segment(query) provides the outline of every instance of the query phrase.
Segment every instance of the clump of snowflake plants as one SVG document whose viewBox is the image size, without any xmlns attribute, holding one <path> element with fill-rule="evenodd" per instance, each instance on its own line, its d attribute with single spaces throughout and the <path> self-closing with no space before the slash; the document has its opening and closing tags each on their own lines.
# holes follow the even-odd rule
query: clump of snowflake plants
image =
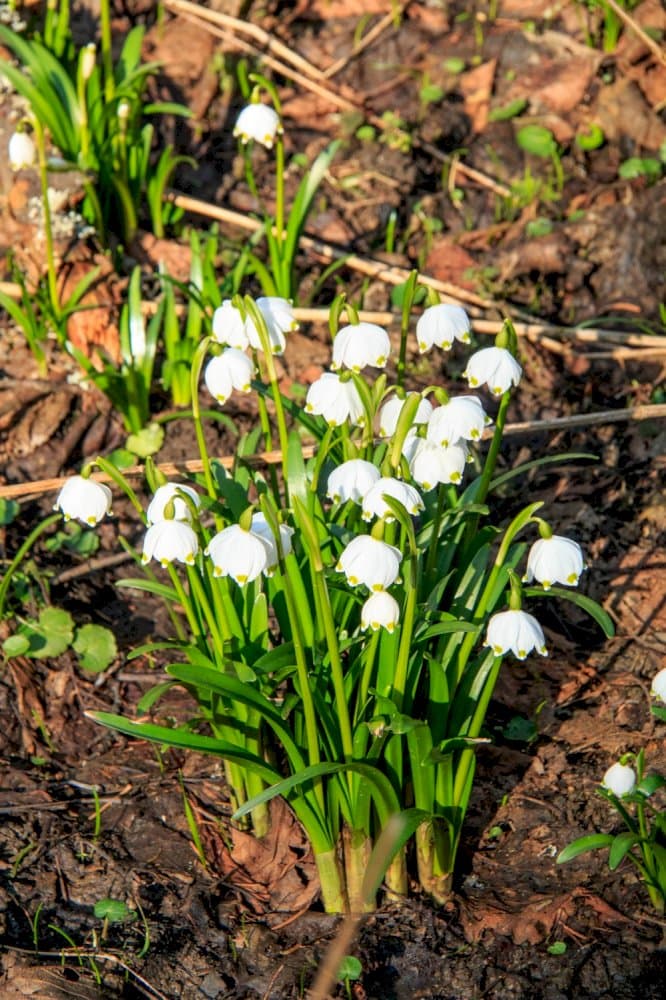
<svg viewBox="0 0 666 1000">
<path fill-rule="evenodd" d="M 602 610 L 574 590 L 585 565 L 578 543 L 557 533 L 537 515 L 542 501 L 532 500 L 507 524 L 491 500 L 497 485 L 521 490 L 525 469 L 494 474 L 510 399 L 522 377 L 513 329 L 507 320 L 492 346 L 470 355 L 466 369 L 469 386 L 451 393 L 439 384 L 408 392 L 404 384 L 406 347 L 417 280 L 414 273 L 407 286 L 396 383 L 385 373 L 392 352 L 387 330 L 362 321 L 342 296 L 331 305 L 332 367 L 309 387 L 303 407 L 281 396 L 274 363 L 295 324 L 290 304 L 281 298 L 235 298 L 222 305 L 212 320 L 213 334 L 201 342 L 192 367 L 193 417 L 204 473 L 188 482 L 166 482 L 151 464 L 146 471 L 153 497 L 145 513 L 126 480 L 102 458 L 95 463 L 128 494 L 145 522 L 142 561 L 150 577 L 123 585 L 152 589 L 167 601 L 171 616 L 169 683 L 184 686 L 197 706 L 193 721 L 178 727 L 95 712 L 95 719 L 127 734 L 219 756 L 224 762 L 236 819 L 263 835 L 270 820 L 269 800 L 283 795 L 307 832 L 319 871 L 323 904 L 330 913 L 363 906 L 360 887 L 374 843 L 393 814 L 403 815 L 402 832 L 385 880 L 392 894 L 406 894 L 410 873 L 430 895 L 442 901 L 449 892 L 488 707 L 504 656 L 547 655 L 543 629 L 524 604 L 533 595 L 571 599 L 582 604 L 608 632 L 612 626 Z M 222 406 L 235 391 L 257 394 L 259 426 L 245 438 L 230 472 L 207 454 L 199 398 L 202 381 Z M 469 342 L 469 322 L 462 309 L 432 301 L 419 318 L 417 343 L 425 350 Z M 92 489 L 88 468 L 65 487 L 56 505 L 66 514 L 94 524 L 110 509 L 107 491 Z M 282 456 L 278 467 L 246 459 L 262 448 Z M 416 871 L 407 872 L 407 839 L 415 839 Z M 157 710 L 164 684 L 144 703 Z M 520 537 L 531 529 L 536 536 L 530 549 Z"/>
</svg>

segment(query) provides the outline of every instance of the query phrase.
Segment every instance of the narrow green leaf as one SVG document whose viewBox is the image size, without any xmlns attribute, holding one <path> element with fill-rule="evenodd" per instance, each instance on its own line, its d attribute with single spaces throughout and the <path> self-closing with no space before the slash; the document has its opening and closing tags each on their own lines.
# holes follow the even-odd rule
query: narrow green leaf
<svg viewBox="0 0 666 1000">
<path fill-rule="evenodd" d="M 639 838 L 634 834 L 630 832 L 625 832 L 615 837 L 610 847 L 608 862 L 609 870 L 615 870 L 630 850 L 634 846 L 639 842 Z"/>
<path fill-rule="evenodd" d="M 582 837 L 574 841 L 568 845 L 561 851 L 556 860 L 558 864 L 565 863 L 575 858 L 581 854 L 591 851 L 610 847 L 614 839 L 612 835 L 606 834 L 595 834 Z"/>
</svg>

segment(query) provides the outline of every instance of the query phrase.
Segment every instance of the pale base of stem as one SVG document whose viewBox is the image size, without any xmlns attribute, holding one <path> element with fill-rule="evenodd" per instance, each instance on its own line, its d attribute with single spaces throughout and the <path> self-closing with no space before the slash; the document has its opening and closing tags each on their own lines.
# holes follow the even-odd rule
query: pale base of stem
<svg viewBox="0 0 666 1000">
<path fill-rule="evenodd" d="M 394 899 L 407 896 L 408 892 L 408 880 L 406 862 L 406 858 L 404 850 L 400 850 L 392 861 L 387 870 L 384 878 L 388 899 Z"/>
<path fill-rule="evenodd" d="M 363 889 L 363 883 L 369 863 L 373 845 L 370 838 L 362 834 L 345 831 L 344 840 L 345 865 L 350 911 L 355 914 L 373 912 L 377 906 L 374 898 L 370 899 L 364 898 Z"/>
<path fill-rule="evenodd" d="M 331 914 L 346 913 L 349 909 L 343 874 L 337 850 L 332 850 L 315 854 L 315 861 L 320 879 L 322 903 L 326 912 Z"/>
<path fill-rule="evenodd" d="M 435 844 L 435 832 L 431 823 L 423 823 L 416 832 L 416 847 L 419 882 L 424 891 L 437 903 L 444 904 L 451 898 L 453 871 L 440 872 L 437 862 L 437 854 Z"/>
</svg>

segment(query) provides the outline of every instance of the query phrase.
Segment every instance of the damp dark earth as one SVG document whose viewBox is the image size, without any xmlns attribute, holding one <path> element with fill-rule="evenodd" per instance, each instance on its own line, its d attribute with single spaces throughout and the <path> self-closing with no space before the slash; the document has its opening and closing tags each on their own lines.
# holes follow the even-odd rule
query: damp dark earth
<svg viewBox="0 0 666 1000">
<path fill-rule="evenodd" d="M 83 217 L 84 173 L 71 170 L 50 174 L 58 288 L 63 298 L 94 270 L 82 304 L 67 321 L 68 353 L 54 335 L 41 342 L 41 359 L 10 309 L 0 309 L 0 568 L 13 577 L 0 602 L 0 987 L 2 999 L 155 998 L 159 1000 L 290 1000 L 307 996 L 345 922 L 323 910 L 313 855 L 302 827 L 282 799 L 272 799 L 269 833 L 258 839 L 232 821 L 233 806 L 220 759 L 129 738 L 97 725 L 88 714 L 98 711 L 184 723 L 196 714 L 186 690 L 174 685 L 155 707 L 146 693 L 166 677 L 167 651 L 140 649 L 169 637 L 170 620 L 156 595 L 117 584 L 137 572 L 119 538 L 140 550 L 143 531 L 129 502 L 118 495 L 91 543 L 58 523 L 12 564 L 33 529 L 50 514 L 63 478 L 127 446 L 128 430 L 112 400 L 84 371 L 122 358 L 122 306 L 139 267 L 141 299 L 155 313 L 165 271 L 177 300 L 191 272 L 194 231 L 203 243 L 214 226 L 216 275 L 221 285 L 249 246 L 266 260 L 258 229 L 274 197 L 273 152 L 255 143 L 251 185 L 232 129 L 245 98 L 238 80 L 258 70 L 274 85 L 282 107 L 288 205 L 308 164 L 337 142 L 313 200 L 293 266 L 299 326 L 274 364 L 282 393 L 299 404 L 331 361 L 327 308 L 340 291 L 399 339 L 402 289 L 413 269 L 469 314 L 476 346 L 488 346 L 507 315 L 514 321 L 524 378 L 510 405 L 498 472 L 527 465 L 498 495 L 505 521 L 536 499 L 546 500 L 539 515 L 581 543 L 587 564 L 579 587 L 613 619 L 611 639 L 578 606 L 538 598 L 530 604 L 547 638 L 548 657 L 506 658 L 489 707 L 450 897 L 435 903 L 414 880 L 405 899 L 380 889 L 376 908 L 359 919 L 345 953 L 355 959 L 326 995 L 357 1000 L 662 1000 L 666 978 L 666 923 L 629 858 L 610 871 L 606 849 L 558 865 L 558 853 L 579 837 L 624 829 L 599 787 L 606 770 L 624 755 L 643 751 L 647 770 L 666 774 L 666 724 L 653 711 L 652 679 L 666 664 L 666 405 L 666 48 L 666 12 L 658 0 L 609 4 L 568 0 L 509 0 L 487 3 L 309 0 L 287 3 L 113 0 L 110 27 L 115 58 L 132 29 L 142 26 L 141 58 L 158 66 L 147 82 L 146 101 L 184 104 L 191 116 L 159 114 L 147 149 L 153 164 L 168 145 L 178 159 L 164 192 L 167 226 L 157 235 L 145 207 L 121 234 L 111 213 L 104 239 Z M 48 286 L 39 169 L 12 170 L 6 149 L 27 105 L 5 77 L 0 90 L 0 291 L 18 301 Z M 88 669 L 76 642 L 51 656 L 12 654 L 11 637 L 50 608 L 67 612 L 75 630 L 97 624 L 112 632 L 116 652 L 102 669 Z M 157 380 L 148 403 L 162 435 L 154 460 L 173 475 L 191 472 L 200 452 L 192 427 Z M 228 459 L 259 413 L 255 397 L 235 394 L 205 429 L 209 454 Z M 405 357 L 407 388 L 459 387 L 465 352 L 419 354 L 413 345 Z M 72 3 L 70 25 L 77 48 L 100 39 L 100 4 Z M 33 2 L 16 6 L 28 32 L 40 31 L 45 8 Z M 260 295 L 258 271 L 249 268 L 246 291 Z M 3 34 L 0 58 L 18 64 Z M 560 453 L 577 457 L 537 464 Z M 5 25 L 13 5 L 0 4 Z M 140 502 L 150 496 L 137 478 Z"/>
</svg>

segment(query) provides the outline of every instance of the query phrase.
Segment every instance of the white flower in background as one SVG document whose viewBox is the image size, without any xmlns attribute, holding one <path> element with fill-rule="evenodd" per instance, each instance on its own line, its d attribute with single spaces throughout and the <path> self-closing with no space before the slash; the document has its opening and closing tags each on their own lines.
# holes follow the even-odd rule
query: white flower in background
<svg viewBox="0 0 666 1000">
<path fill-rule="evenodd" d="M 159 521 L 149 526 L 144 539 L 142 558 L 144 565 L 151 559 L 156 559 L 164 568 L 174 561 L 189 565 L 193 565 L 199 548 L 197 536 L 190 524 L 182 520 L 169 519 Z"/>
<path fill-rule="evenodd" d="M 368 461 L 360 459 L 353 459 L 345 462 L 332 471 L 328 478 L 327 489 L 327 497 L 335 503 L 343 503 L 349 500 L 360 503 L 367 492 L 380 478 L 380 471 L 375 465 Z"/>
<path fill-rule="evenodd" d="M 415 516 L 424 508 L 423 501 L 418 491 L 412 486 L 392 477 L 381 477 L 367 492 L 363 498 L 362 507 L 362 518 L 369 522 L 373 516 L 383 518 L 388 522 L 395 520 L 393 513 L 384 499 L 384 495 L 388 495 L 402 504 L 410 515 Z"/>
<path fill-rule="evenodd" d="M 238 583 L 242 585 L 254 580 L 267 570 L 272 553 L 270 543 L 253 531 L 244 529 L 239 525 L 232 525 L 217 533 L 208 544 L 204 554 L 209 556 L 213 564 L 215 576 L 230 576 Z"/>
<path fill-rule="evenodd" d="M 534 648 L 542 655 L 547 655 L 544 636 L 540 624 L 533 616 L 521 610 L 508 610 L 503 612 L 493 615 L 488 624 L 487 635 L 485 645 L 491 647 L 496 656 L 501 656 L 511 650 L 518 659 L 524 659 Z"/>
<path fill-rule="evenodd" d="M 398 548 L 376 539 L 369 535 L 360 535 L 353 539 L 341 553 L 336 569 L 345 574 L 347 581 L 351 586 L 364 585 L 373 591 L 387 590 L 398 578 L 402 554 Z"/>
<path fill-rule="evenodd" d="M 227 348 L 218 356 L 212 358 L 208 363 L 204 372 L 204 380 L 207 388 L 216 401 L 221 405 L 225 403 L 234 389 L 244 392 L 250 392 L 252 378 L 255 372 L 255 367 L 251 358 L 242 351 L 236 348 Z"/>
<path fill-rule="evenodd" d="M 357 372 L 367 366 L 382 368 L 386 365 L 390 351 L 390 340 L 387 331 L 383 328 L 375 324 L 367 322 L 360 322 L 354 325 L 348 325 L 340 329 L 333 341 L 332 369 L 347 368 Z"/>
<path fill-rule="evenodd" d="M 173 513 L 172 518 L 176 520 L 190 522 L 192 521 L 192 513 L 186 501 L 180 494 L 186 494 L 192 501 L 196 508 L 200 508 L 200 498 L 195 489 L 188 485 L 173 483 L 166 483 L 157 489 L 147 509 L 146 515 L 149 525 L 168 519 L 165 516 L 165 508 L 172 500 L 173 504 Z"/>
<path fill-rule="evenodd" d="M 89 526 L 95 526 L 111 511 L 112 495 L 110 488 L 104 484 L 77 474 L 66 481 L 58 495 L 53 510 L 60 510 L 64 516 L 65 520 L 76 519 Z"/>
<path fill-rule="evenodd" d="M 353 381 L 343 382 L 335 372 L 327 372 L 310 385 L 307 393 L 305 408 L 306 412 L 323 416 L 327 423 L 332 426 L 337 426 L 349 419 L 352 424 L 361 425 L 365 419 L 365 414 L 362 402 Z"/>
<path fill-rule="evenodd" d="M 666 666 L 658 672 L 653 679 L 651 687 L 651 694 L 666 704 Z"/>
<path fill-rule="evenodd" d="M 447 403 L 434 408 L 428 422 L 426 435 L 427 439 L 443 447 L 448 447 L 457 443 L 460 439 L 475 441 L 480 440 L 484 429 L 490 421 L 478 397 L 474 396 L 463 395 L 450 399 Z"/>
<path fill-rule="evenodd" d="M 418 438 L 408 460 L 411 475 L 415 482 L 427 492 L 439 484 L 457 484 L 461 482 L 463 472 L 468 460 L 468 451 L 465 442 L 461 440 L 455 444 L 445 448 L 426 439 Z"/>
<path fill-rule="evenodd" d="M 400 609 L 396 600 L 384 590 L 376 590 L 366 600 L 361 611 L 361 626 L 365 631 L 369 628 L 376 632 L 379 628 L 385 628 L 389 633 L 393 632 L 399 620 Z"/>
<path fill-rule="evenodd" d="M 632 792 L 636 784 L 636 775 L 632 767 L 617 762 L 606 771 L 602 780 L 602 785 L 609 791 L 619 798 Z"/>
<path fill-rule="evenodd" d="M 251 527 L 251 532 L 261 538 L 269 549 L 268 561 L 266 570 L 267 576 L 279 561 L 278 548 L 274 534 L 263 512 L 259 511 L 252 514 Z M 291 539 L 295 530 L 286 524 L 280 523 L 278 527 L 280 539 L 280 547 L 284 557 L 292 551 L 292 544 Z"/>
<path fill-rule="evenodd" d="M 470 387 L 475 388 L 485 383 L 495 396 L 500 396 L 511 387 L 519 384 L 522 374 L 522 368 L 513 356 L 510 351 L 505 348 L 492 346 L 478 351 L 470 357 L 463 375 L 468 381 Z"/>
<path fill-rule="evenodd" d="M 247 349 L 250 345 L 246 329 L 246 325 L 241 312 L 230 300 L 225 300 L 214 312 L 212 322 L 212 337 L 217 343 L 241 350 Z"/>
<path fill-rule="evenodd" d="M 273 107 L 259 103 L 252 103 L 245 107 L 238 116 L 233 132 L 234 138 L 239 138 L 244 145 L 251 140 L 257 141 L 268 149 L 272 148 L 277 135 L 282 133 L 283 129 L 279 116 Z"/>
<path fill-rule="evenodd" d="M 419 349 L 422 353 L 430 349 L 435 345 L 446 350 L 451 349 L 454 339 L 466 344 L 470 343 L 470 323 L 468 315 L 463 308 L 457 305 L 440 303 L 426 308 L 416 324 L 416 335 Z"/>
<path fill-rule="evenodd" d="M 390 437 L 395 433 L 400 415 L 407 398 L 415 393 L 407 393 L 405 400 L 397 396 L 392 397 L 384 403 L 379 413 L 379 436 L 384 437 Z M 427 398 L 422 398 L 419 404 L 413 421 L 414 425 L 426 424 L 433 410 L 432 405 Z"/>
<path fill-rule="evenodd" d="M 528 583 L 535 579 L 547 590 L 554 584 L 558 583 L 575 587 L 585 566 L 581 547 L 574 541 L 563 536 L 553 535 L 548 538 L 540 538 L 533 544 L 528 554 L 527 567 L 523 581 Z"/>
<path fill-rule="evenodd" d="M 36 146 L 34 141 L 28 133 L 23 131 L 17 131 L 12 134 L 8 144 L 8 157 L 10 166 L 14 171 L 19 170 L 33 166 L 36 162 L 37 156 Z"/>
<path fill-rule="evenodd" d="M 283 298 L 272 296 L 257 298 L 256 304 L 264 319 L 268 330 L 269 340 L 273 354 L 282 354 L 286 346 L 285 334 L 297 329 L 298 325 L 294 315 L 293 307 L 289 301 Z M 250 346 L 258 350 L 262 349 L 261 341 L 254 322 L 248 318 L 246 329 Z"/>
</svg>

